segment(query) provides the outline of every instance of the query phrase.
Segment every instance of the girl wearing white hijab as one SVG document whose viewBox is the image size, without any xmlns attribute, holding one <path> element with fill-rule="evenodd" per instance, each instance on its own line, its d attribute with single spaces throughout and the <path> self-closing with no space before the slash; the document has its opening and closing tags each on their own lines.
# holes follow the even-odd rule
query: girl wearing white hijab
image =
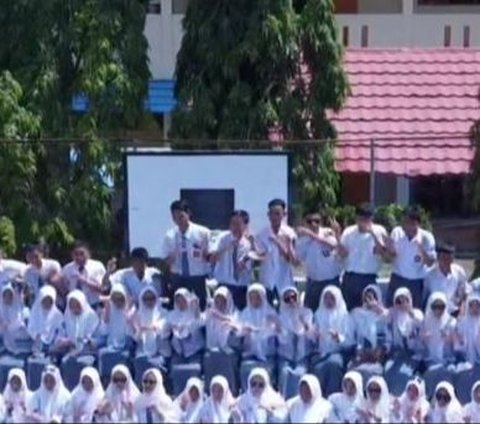
<svg viewBox="0 0 480 424">
<path fill-rule="evenodd" d="M 200 412 L 204 403 L 204 394 L 203 383 L 199 378 L 193 377 L 187 381 L 185 388 L 181 394 L 175 399 L 175 403 L 181 411 L 181 422 L 188 424 L 193 423 L 198 423 L 200 419 Z"/>
<path fill-rule="evenodd" d="M 439 383 L 436 388 L 433 403 L 429 413 L 428 422 L 436 424 L 441 423 L 450 424 L 462 422 L 464 417 L 462 406 L 456 397 L 454 387 L 449 383 L 444 381 Z"/>
<path fill-rule="evenodd" d="M 214 423 L 212 424 L 228 423 L 229 421 L 232 409 L 235 403 L 235 399 L 231 393 L 227 379 L 223 376 L 217 375 L 210 381 L 210 396 L 205 402 L 199 414 L 199 422 L 204 423 Z"/>
<path fill-rule="evenodd" d="M 472 423 L 480 423 L 480 381 L 478 381 L 472 386 L 471 393 L 471 402 L 467 404 L 464 408 L 463 413 L 465 423 L 469 424 Z"/>
<path fill-rule="evenodd" d="M 404 393 L 397 399 L 395 399 L 392 415 L 392 422 L 415 424 L 424 423 L 428 414 L 430 406 L 425 394 L 425 384 L 420 378 L 414 378 L 407 383 Z"/>
<path fill-rule="evenodd" d="M 298 290 L 294 287 L 286 287 L 282 292 L 280 298 L 279 325 L 277 329 L 278 351 L 279 356 L 278 373 L 278 378 L 280 391 L 285 398 L 290 398 L 297 392 L 298 386 L 301 376 L 306 373 L 307 366 L 306 364 L 311 350 L 310 341 L 308 337 L 313 328 L 313 315 L 310 309 L 305 307 L 300 304 Z"/>
<path fill-rule="evenodd" d="M 320 352 L 312 358 L 313 372 L 323 384 L 324 392 L 327 396 L 340 390 L 343 376 L 345 363 L 344 359 L 343 352 L 353 346 L 353 331 L 352 322 L 347 309 L 346 304 L 341 291 L 337 286 L 331 285 L 326 287 L 322 293 L 318 307 L 314 317 L 315 330 L 313 336 L 317 346 L 316 352 Z"/>
<path fill-rule="evenodd" d="M 163 356 L 171 356 L 171 351 L 167 339 L 170 333 L 166 327 L 166 317 L 167 313 L 161 305 L 156 289 L 151 285 L 147 285 L 140 292 L 138 309 L 135 313 L 133 319 L 135 330 L 135 337 L 139 346 L 140 353 L 149 357 L 154 357 L 159 353 Z"/>
<path fill-rule="evenodd" d="M 47 365 L 42 374 L 42 380 L 41 385 L 37 391 L 35 391 L 27 408 L 27 413 L 26 417 L 28 421 L 40 423 L 61 422 L 73 422 L 71 399 L 71 394 L 65 387 L 58 368 L 52 365 Z"/>
<path fill-rule="evenodd" d="M 288 422 L 295 423 L 314 424 L 327 422 L 328 418 L 331 414 L 332 406 L 330 402 L 322 397 L 321 387 L 317 377 L 311 374 L 305 374 L 301 379 L 299 385 L 299 395 L 288 401 Z"/>
<path fill-rule="evenodd" d="M 96 369 L 92 367 L 87 367 L 82 370 L 79 383 L 73 391 L 72 394 L 72 406 L 74 422 L 81 423 L 91 423 L 96 412 L 104 397 L 104 392 L 99 375 Z"/>
<path fill-rule="evenodd" d="M 160 371 L 154 367 L 144 372 L 142 380 L 142 392 L 137 399 L 135 403 L 135 409 L 138 422 L 147 424 L 158 423 L 168 423 L 179 422 L 180 418 L 180 411 L 177 406 L 167 394 L 164 387 L 162 375 Z"/>
<path fill-rule="evenodd" d="M 32 393 L 28 388 L 24 371 L 19 368 L 13 368 L 8 372 L 7 383 L 3 393 L 3 397 L 7 414 L 7 422 L 12 423 L 23 423 L 27 421 L 26 416 L 26 409 L 31 401 Z"/>
<path fill-rule="evenodd" d="M 185 288 L 181 288 L 175 291 L 174 300 L 174 309 L 168 313 L 167 318 L 168 329 L 172 330 L 172 339 L 171 343 L 175 354 L 174 362 L 179 363 L 188 362 L 192 362 L 197 360 L 201 361 L 200 355 L 205 346 L 205 341 L 202 329 L 205 324 L 205 320 L 204 316 L 200 311 L 198 297 Z"/>
<path fill-rule="evenodd" d="M 356 422 L 357 418 L 357 409 L 361 408 L 365 402 L 363 392 L 363 379 L 361 374 L 355 371 L 349 371 L 344 375 L 342 382 L 342 392 L 332 394 L 329 398 L 329 400 L 332 405 L 332 411 L 328 422 L 337 423 L 348 423 L 352 424 Z"/>
<path fill-rule="evenodd" d="M 455 338 L 455 332 L 456 320 L 449 315 L 447 308 L 448 303 L 445 295 L 441 292 L 435 292 L 430 295 L 427 303 L 424 322 L 420 337 L 422 338 L 425 348 L 424 356 L 427 368 L 423 375 L 426 386 L 427 398 L 432 398 L 434 390 L 439 381 L 448 380 L 452 380 L 452 371 L 447 368 L 454 360 L 453 349 Z"/>
<path fill-rule="evenodd" d="M 14 355 L 31 352 L 31 344 L 28 342 L 30 338 L 27 331 L 26 324 L 26 320 L 28 316 L 28 309 L 24 304 L 21 296 L 11 283 L 2 287 L 0 299 L 0 329 L 3 336 L 3 343 L 8 352 Z"/>
<path fill-rule="evenodd" d="M 40 290 L 38 295 L 32 307 L 27 329 L 30 336 L 34 342 L 34 351 L 48 351 L 58 335 L 62 330 L 64 322 L 63 315 L 56 305 L 57 295 L 56 289 L 50 285 L 44 285 Z"/>
<path fill-rule="evenodd" d="M 110 383 L 105 392 L 105 397 L 98 411 L 101 422 L 132 422 L 135 418 L 135 404 L 140 394 L 138 389 L 133 380 L 129 370 L 125 365 L 117 365 L 112 369 Z"/>
<path fill-rule="evenodd" d="M 250 373 L 248 380 L 248 388 L 246 392 L 240 396 L 236 404 L 234 415 L 239 417 L 243 423 L 256 423 L 281 422 L 285 419 L 287 412 L 286 404 L 283 398 L 272 388 L 268 372 L 262 368 L 254 368 Z"/>
<path fill-rule="evenodd" d="M 359 418 L 358 422 L 369 423 L 391 423 L 391 400 L 387 385 L 384 379 L 379 376 L 371 377 L 366 386 L 366 398 L 362 407 L 357 410 L 357 413 Z"/>
</svg>

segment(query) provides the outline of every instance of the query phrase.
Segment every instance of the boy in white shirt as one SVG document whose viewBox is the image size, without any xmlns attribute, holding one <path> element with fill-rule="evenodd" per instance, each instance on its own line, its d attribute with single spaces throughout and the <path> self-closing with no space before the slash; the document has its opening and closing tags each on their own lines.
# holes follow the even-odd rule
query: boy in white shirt
<svg viewBox="0 0 480 424">
<path fill-rule="evenodd" d="M 257 252 L 261 261 L 260 270 L 260 283 L 267 289 L 267 297 L 270 303 L 286 288 L 294 285 L 293 274 L 293 266 L 296 262 L 295 244 L 296 234 L 292 228 L 287 225 L 284 221 L 286 217 L 286 202 L 280 199 L 274 199 L 268 203 L 268 217 L 271 224 L 256 235 L 255 243 Z"/>
<path fill-rule="evenodd" d="M 382 260 L 386 255 L 385 243 L 388 235 L 384 227 L 373 223 L 374 210 L 367 204 L 363 204 L 356 208 L 356 224 L 345 229 L 342 235 L 338 249 L 339 254 L 344 260 L 345 272 L 343 276 L 342 286 L 342 290 L 348 309 L 351 310 L 356 307 L 362 306 L 362 295 L 363 291 L 368 285 L 377 283 L 377 275 L 382 264 Z"/>
<path fill-rule="evenodd" d="M 252 250 L 252 245 L 250 241 L 247 237 L 247 232 L 249 221 L 249 216 L 247 212 L 242 210 L 237 210 L 232 213 L 230 220 L 230 231 L 226 232 L 219 237 L 213 253 L 212 251 L 212 261 L 215 265 L 214 272 L 214 276 L 220 285 L 226 286 L 232 295 L 233 301 L 237 309 L 242 310 L 246 305 L 247 288 L 252 283 L 252 262 L 250 258 L 250 253 Z"/>
<path fill-rule="evenodd" d="M 319 213 L 315 211 L 309 211 L 304 216 L 304 226 L 298 227 L 297 232 L 299 238 L 297 242 L 297 258 L 303 263 L 307 279 L 306 289 L 304 299 L 304 305 L 315 312 L 319 305 L 319 301 L 324 288 L 330 285 L 340 286 L 340 282 L 339 277 L 341 266 L 336 254 L 336 249 L 338 244 L 337 237 L 333 229 L 322 226 L 323 219 Z"/>
<path fill-rule="evenodd" d="M 423 300 L 424 280 L 429 268 L 434 265 L 436 257 L 435 248 L 435 240 L 432 233 L 421 228 L 421 218 L 420 211 L 415 207 L 410 207 L 405 212 L 402 225 L 393 229 L 387 247 L 389 257 L 393 260 L 393 267 L 387 295 L 387 306 L 392 306 L 394 292 L 401 287 L 405 287 L 409 289 L 412 295 L 413 305 L 416 308 L 422 308 Z"/>
<path fill-rule="evenodd" d="M 16 260 L 10 259 L 6 259 L 3 251 L 0 248 L 0 287 L 2 287 L 6 284 L 10 282 L 18 280 L 19 281 L 23 280 L 26 269 L 26 264 L 22 262 Z"/>
<path fill-rule="evenodd" d="M 191 211 L 187 202 L 183 200 L 177 200 L 172 203 L 170 207 L 172 218 L 176 226 L 167 231 L 164 239 L 162 253 L 162 258 L 166 261 L 171 273 L 172 295 L 179 288 L 186 288 L 196 294 L 199 300 L 201 310 L 205 310 L 207 293 L 206 290 L 206 277 L 210 270 L 209 255 L 210 229 L 191 222 Z"/>
</svg>

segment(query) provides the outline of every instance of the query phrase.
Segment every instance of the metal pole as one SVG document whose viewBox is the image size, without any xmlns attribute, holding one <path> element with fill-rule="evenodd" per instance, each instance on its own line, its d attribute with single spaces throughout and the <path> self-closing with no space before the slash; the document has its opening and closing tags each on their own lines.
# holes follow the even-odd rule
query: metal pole
<svg viewBox="0 0 480 424">
<path fill-rule="evenodd" d="M 375 140 L 371 138 L 370 143 L 370 182 L 369 186 L 370 190 L 370 203 L 372 207 L 375 207 Z"/>
</svg>

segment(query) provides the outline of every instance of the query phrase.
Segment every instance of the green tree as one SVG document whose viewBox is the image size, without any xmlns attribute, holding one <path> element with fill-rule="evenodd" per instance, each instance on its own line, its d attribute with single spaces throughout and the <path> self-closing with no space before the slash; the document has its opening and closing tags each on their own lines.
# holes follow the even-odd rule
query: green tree
<svg viewBox="0 0 480 424">
<path fill-rule="evenodd" d="M 179 106 L 173 118 L 172 137 L 183 139 L 208 139 L 267 140 L 272 129 L 282 133 L 285 140 L 335 140 L 335 132 L 327 117 L 327 109 L 337 109 L 343 104 L 348 92 L 347 78 L 341 66 L 342 50 L 337 38 L 332 2 L 328 0 L 243 0 L 219 2 L 214 0 L 191 0 L 183 23 L 184 35 L 177 59 L 176 77 L 177 81 L 176 90 Z M 297 163 L 295 170 L 302 202 L 308 208 L 322 203 L 331 206 L 335 205 L 338 182 L 333 167 L 332 146 L 328 143 L 318 143 L 312 148 L 303 147 L 300 142 L 295 148 Z"/>
</svg>

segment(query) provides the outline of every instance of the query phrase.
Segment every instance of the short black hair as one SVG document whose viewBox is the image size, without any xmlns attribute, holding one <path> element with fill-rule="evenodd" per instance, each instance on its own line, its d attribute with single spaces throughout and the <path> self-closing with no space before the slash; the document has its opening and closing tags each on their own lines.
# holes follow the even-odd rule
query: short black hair
<svg viewBox="0 0 480 424">
<path fill-rule="evenodd" d="M 27 244 L 25 248 L 25 251 L 27 254 L 37 252 L 47 257 L 49 249 L 47 243 L 43 243 L 39 242 L 41 243 L 35 243 Z"/>
<path fill-rule="evenodd" d="M 191 210 L 187 201 L 185 200 L 176 200 L 171 203 L 170 208 L 171 214 L 175 211 L 179 211 L 184 212 L 190 215 L 191 214 Z"/>
<path fill-rule="evenodd" d="M 284 210 L 286 210 L 286 203 L 284 200 L 277 198 L 275 198 L 268 203 L 268 209 L 279 206 Z"/>
<path fill-rule="evenodd" d="M 248 225 L 250 221 L 250 217 L 248 212 L 244 210 L 234 210 L 231 215 L 231 218 L 236 217 L 240 217 L 243 221 L 245 225 Z"/>
<path fill-rule="evenodd" d="M 303 218 L 305 218 L 311 215 L 318 215 L 322 217 L 322 213 L 318 210 L 314 209 L 307 209 L 303 214 Z"/>
<path fill-rule="evenodd" d="M 417 206 L 409 206 L 405 211 L 404 216 L 411 220 L 416 222 L 421 223 L 422 220 L 420 208 Z"/>
<path fill-rule="evenodd" d="M 357 217 L 368 218 L 372 218 L 374 214 L 374 210 L 370 204 L 368 203 L 362 203 L 356 207 L 356 215 Z"/>
<path fill-rule="evenodd" d="M 443 253 L 453 255 L 456 253 L 456 248 L 454 244 L 448 241 L 444 241 L 446 242 L 439 242 L 436 247 L 436 252 L 440 254 L 441 253 Z"/>
<path fill-rule="evenodd" d="M 130 254 L 130 258 L 135 260 L 139 260 L 144 262 L 148 262 L 149 258 L 149 254 L 146 248 L 142 247 L 137 247 L 133 249 L 132 250 Z"/>
<path fill-rule="evenodd" d="M 84 249 L 90 252 L 90 248 L 88 243 L 84 241 L 78 240 L 76 240 L 73 245 L 73 246 L 72 250 L 74 251 L 78 249 Z"/>
</svg>

